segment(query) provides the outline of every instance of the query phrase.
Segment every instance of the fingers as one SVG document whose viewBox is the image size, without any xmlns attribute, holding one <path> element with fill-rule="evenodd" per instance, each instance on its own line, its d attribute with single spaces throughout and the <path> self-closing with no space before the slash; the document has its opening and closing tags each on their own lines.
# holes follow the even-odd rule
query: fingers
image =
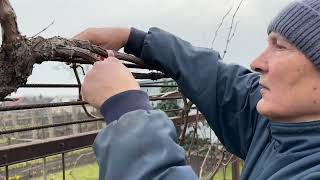
<svg viewBox="0 0 320 180">
<path fill-rule="evenodd" d="M 120 60 L 114 57 L 110 56 L 105 59 L 100 61 L 95 62 L 94 65 L 98 63 L 99 64 L 103 63 L 102 62 L 106 63 L 111 62 L 116 62 L 122 64 Z"/>
<path fill-rule="evenodd" d="M 80 93 L 82 98 L 82 100 L 87 102 L 87 97 L 86 99 L 87 95 L 87 90 L 88 92 L 87 87 L 87 75 L 89 74 L 87 74 L 84 79 L 83 83 L 82 84 Z"/>
<path fill-rule="evenodd" d="M 107 50 L 108 54 L 108 57 L 115 57 L 114 51 L 112 50 Z"/>
<path fill-rule="evenodd" d="M 94 74 L 98 72 L 104 74 L 98 74 L 101 75 L 106 75 L 112 71 L 112 72 L 118 69 L 120 65 L 126 68 L 121 62 L 119 59 L 112 57 L 108 57 L 108 58 L 102 61 L 98 61 L 94 63 L 91 69 L 88 73 L 87 75 Z"/>
<path fill-rule="evenodd" d="M 97 46 L 101 45 L 104 39 L 101 38 L 103 34 L 101 34 L 100 30 L 99 32 L 99 28 L 87 28 L 87 29 L 72 37 L 72 39 L 80 40 L 84 41 L 88 41 L 92 44 L 99 45 Z"/>
<path fill-rule="evenodd" d="M 103 61 L 95 62 L 91 70 L 87 74 L 84 80 L 81 91 L 81 96 L 82 94 L 84 100 L 93 106 L 99 108 L 104 101 L 115 95 L 128 90 L 136 90 L 140 89 L 139 85 L 129 70 L 129 69 L 124 66 L 118 59 L 113 57 L 110 57 Z"/>
<path fill-rule="evenodd" d="M 94 28 L 88 28 L 83 31 L 79 33 L 72 37 L 72 39 L 82 40 L 86 40 L 90 39 L 90 35 L 93 30 L 94 32 Z"/>
<path fill-rule="evenodd" d="M 82 32 L 81 32 L 78 34 L 72 37 L 72 39 L 81 40 L 87 40 L 86 36 L 86 32 L 84 31 Z"/>
<path fill-rule="evenodd" d="M 118 51 L 120 49 L 125 46 L 129 37 L 130 32 L 130 28 L 112 28 L 107 27 L 103 28 L 89 28 L 81 32 L 73 37 L 73 39 L 84 40 L 86 40 L 93 44 L 97 45 L 106 49 L 110 49 Z"/>
</svg>

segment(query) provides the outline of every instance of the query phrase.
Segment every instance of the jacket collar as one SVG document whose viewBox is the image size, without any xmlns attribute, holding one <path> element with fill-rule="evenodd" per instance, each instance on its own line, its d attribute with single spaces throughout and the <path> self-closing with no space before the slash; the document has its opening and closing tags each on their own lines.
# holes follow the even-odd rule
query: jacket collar
<svg viewBox="0 0 320 180">
<path fill-rule="evenodd" d="M 270 122 L 270 130 L 272 138 L 276 141 L 275 149 L 276 149 L 281 153 L 290 153 L 312 151 L 319 151 L 320 147 L 320 121 L 312 121 L 314 122 L 292 123 L 286 123 Z"/>
</svg>

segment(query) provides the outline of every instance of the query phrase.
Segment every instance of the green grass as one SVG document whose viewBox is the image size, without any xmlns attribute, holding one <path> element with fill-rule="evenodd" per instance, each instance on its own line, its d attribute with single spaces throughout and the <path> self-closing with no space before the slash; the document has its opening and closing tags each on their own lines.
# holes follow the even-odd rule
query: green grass
<svg viewBox="0 0 320 180">
<path fill-rule="evenodd" d="M 99 176 L 99 169 L 97 164 L 95 163 L 87 165 L 83 166 L 80 166 L 73 169 L 71 169 L 66 170 L 65 175 L 66 173 L 66 179 L 69 180 L 73 180 L 74 178 L 77 180 L 97 180 Z M 62 180 L 62 172 L 58 172 L 60 173 L 49 174 L 47 175 L 47 179 L 50 180 Z M 39 177 L 35 180 L 40 180 L 44 179 L 41 177 Z M 70 174 L 71 170 L 72 170 L 72 174 Z"/>
<path fill-rule="evenodd" d="M 83 166 L 80 166 L 76 168 L 72 169 L 72 173 L 70 176 L 70 169 L 66 171 L 66 179 L 69 180 L 73 180 L 73 176 L 74 178 L 75 176 L 76 180 L 97 180 L 99 176 L 99 168 L 97 164 L 95 163 L 87 165 Z M 49 174 L 47 177 L 48 180 L 62 180 L 62 172 L 58 172 L 60 173 Z M 231 165 L 228 165 L 227 168 L 226 172 L 226 176 L 225 180 L 232 180 L 232 174 Z M 224 180 L 223 171 L 222 167 L 218 172 L 213 179 L 214 180 Z M 39 177 L 35 180 L 42 180 L 42 177 Z"/>
<path fill-rule="evenodd" d="M 95 163 L 93 164 L 91 164 L 83 166 L 78 167 L 72 170 L 72 174 L 76 179 L 77 180 L 97 180 L 98 178 L 99 169 L 97 164 Z M 62 180 L 62 172 L 58 172 L 60 173 L 49 174 L 47 177 L 48 180 Z M 223 175 L 223 171 L 221 168 L 213 179 L 214 180 L 224 180 Z M 229 166 L 227 167 L 226 180 L 232 180 L 231 169 L 231 167 Z M 67 170 L 66 173 L 66 179 L 69 180 L 73 180 L 72 176 L 70 174 L 70 170 Z M 38 180 L 42 180 L 42 177 L 40 177 L 36 179 Z"/>
<path fill-rule="evenodd" d="M 9 166 L 9 171 L 15 169 L 23 168 L 32 166 L 36 166 L 42 164 L 43 164 L 43 159 L 36 159 L 31 161 L 14 164 Z M 79 156 L 81 155 L 89 152 L 92 151 L 92 148 L 86 148 L 82 149 L 70 152 L 67 153 L 67 156 Z M 61 159 L 61 155 L 56 155 L 47 157 L 46 158 L 47 163 L 49 163 L 53 161 L 56 161 Z M 4 173 L 5 172 L 5 168 L 3 167 L 0 168 L 0 173 Z"/>
<path fill-rule="evenodd" d="M 213 180 L 228 180 L 232 180 L 232 165 L 230 164 L 227 166 L 225 179 L 224 178 L 223 168 L 220 168 L 215 176 L 214 178 L 213 176 Z M 240 173 L 242 169 L 242 164 L 240 162 Z"/>
<path fill-rule="evenodd" d="M 224 180 L 223 171 L 222 167 L 218 172 L 213 179 L 216 180 Z M 232 180 L 232 174 L 231 165 L 229 165 L 228 167 L 227 165 L 226 176 L 226 180 Z"/>
</svg>

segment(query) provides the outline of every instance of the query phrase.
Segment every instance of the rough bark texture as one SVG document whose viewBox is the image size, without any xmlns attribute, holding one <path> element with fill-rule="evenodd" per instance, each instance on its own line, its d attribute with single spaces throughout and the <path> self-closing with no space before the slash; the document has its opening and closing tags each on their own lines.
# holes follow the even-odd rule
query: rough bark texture
<svg viewBox="0 0 320 180">
<path fill-rule="evenodd" d="M 0 50 L 0 82 L 1 86 L 0 93 L 0 99 L 3 99 L 7 95 L 14 91 L 16 91 L 19 86 L 26 83 L 28 76 L 31 74 L 34 61 L 28 54 L 31 54 L 31 50 L 29 47 L 32 43 L 27 39 L 22 37 L 13 42 L 3 45 Z"/>
<path fill-rule="evenodd" d="M 12 42 L 4 43 L 0 49 L 0 82 L 1 86 L 0 93 L 0 100 L 18 89 L 22 85 L 26 84 L 28 78 L 32 72 L 33 66 L 36 62 L 40 63 L 44 61 L 49 61 L 57 57 L 62 57 L 67 59 L 78 56 L 77 51 L 70 47 L 76 46 L 76 42 L 59 37 L 55 37 L 47 39 L 41 37 L 31 38 L 30 39 L 20 36 Z M 91 53 L 84 50 L 82 51 L 85 53 Z M 88 57 L 92 57 L 89 54 Z"/>
<path fill-rule="evenodd" d="M 0 22 L 2 27 L 3 43 L 8 43 L 13 41 L 18 37 L 20 36 L 20 32 L 19 34 L 17 23 L 16 20 L 16 16 L 13 9 L 8 0 L 0 0 Z"/>
<path fill-rule="evenodd" d="M 0 21 L 3 37 L 3 41 L 0 50 L 0 101 L 26 83 L 28 78 L 32 74 L 33 65 L 36 63 L 41 63 L 44 61 L 56 61 L 58 58 L 65 62 L 72 62 L 73 59 L 80 59 L 92 63 L 99 61 L 97 54 L 108 58 L 108 52 L 100 47 L 93 45 L 86 41 L 73 40 L 57 37 L 46 39 L 40 36 L 32 38 L 28 38 L 20 34 L 16 21 L 16 15 L 8 0 L 0 0 Z M 115 52 L 115 56 L 120 59 L 128 61 L 137 65 L 143 66 L 146 68 L 153 69 L 146 65 L 139 59 L 132 56 Z"/>
</svg>

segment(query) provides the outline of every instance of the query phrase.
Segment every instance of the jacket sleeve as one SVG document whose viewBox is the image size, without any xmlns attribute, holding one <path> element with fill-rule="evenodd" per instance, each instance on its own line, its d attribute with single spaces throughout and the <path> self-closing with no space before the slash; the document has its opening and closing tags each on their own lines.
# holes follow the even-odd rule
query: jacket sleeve
<svg viewBox="0 0 320 180">
<path fill-rule="evenodd" d="M 189 43 L 171 34 L 157 28 L 151 28 L 144 38 L 141 54 L 141 58 L 148 64 L 161 66 L 164 72 L 174 79 L 178 84 L 183 93 L 196 105 L 206 118 L 209 124 L 219 139 L 225 146 L 227 150 L 241 158 L 245 159 L 254 133 L 257 120 L 259 116 L 256 110 L 256 104 L 261 97 L 259 83 L 259 74 L 251 71 L 241 66 L 222 62 L 218 53 L 209 49 L 194 47 Z"/>
<path fill-rule="evenodd" d="M 194 180 L 198 179 L 190 166 L 186 165 L 185 151 L 176 142 L 177 137 L 175 127 L 164 112 L 152 110 L 148 99 L 148 95 L 141 91 L 128 91 L 112 97 L 102 105 L 101 112 L 109 125 L 98 134 L 94 143 L 94 149 L 100 170 L 99 179 L 102 180 L 176 180 Z"/>
</svg>

